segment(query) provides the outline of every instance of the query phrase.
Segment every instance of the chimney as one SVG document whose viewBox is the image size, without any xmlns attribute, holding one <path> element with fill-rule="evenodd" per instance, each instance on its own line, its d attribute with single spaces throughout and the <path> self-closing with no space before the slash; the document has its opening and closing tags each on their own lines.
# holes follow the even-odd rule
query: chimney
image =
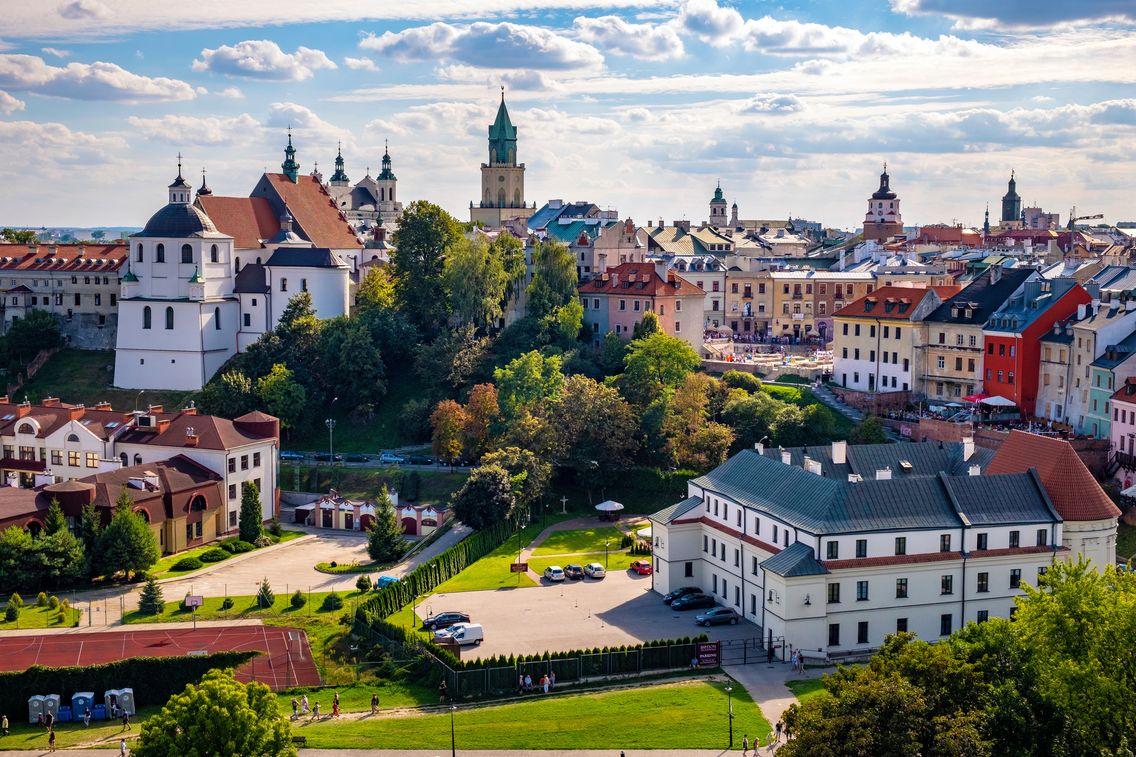
<svg viewBox="0 0 1136 757">
<path fill-rule="evenodd" d="M 876 480 L 892 480 L 892 472 L 889 466 L 884 468 L 876 470 Z"/>
<path fill-rule="evenodd" d="M 819 476 L 823 476 L 823 468 L 821 462 L 813 459 L 805 455 L 804 462 L 804 466 L 806 470 Z"/>
<path fill-rule="evenodd" d="M 61 407 L 61 403 L 58 397 L 46 397 L 41 400 L 41 405 L 44 407 Z"/>
<path fill-rule="evenodd" d="M 93 410 L 106 411 L 112 411 L 113 409 L 111 403 L 107 401 L 100 401 L 93 406 Z"/>
<path fill-rule="evenodd" d="M 1095 315 L 1100 312 L 1101 301 L 1098 296 L 1092 300 L 1092 313 Z"/>
<path fill-rule="evenodd" d="M 85 406 L 81 404 L 68 408 L 69 420 L 78 420 L 84 416 L 86 410 Z"/>
<path fill-rule="evenodd" d="M 16 414 L 18 418 L 24 417 L 30 414 L 31 410 L 31 406 L 29 402 L 24 402 L 17 405 L 17 412 Z"/>
<path fill-rule="evenodd" d="M 0 396 L 0 404 L 9 404 L 10 400 L 9 396 L 6 394 L 2 396 Z"/>
<path fill-rule="evenodd" d="M 191 401 L 190 405 L 182 409 L 182 414 L 194 416 L 197 415 L 197 410 L 194 403 Z"/>
<path fill-rule="evenodd" d="M 148 413 L 152 414 L 163 413 L 163 405 L 152 405 L 152 404 L 148 406 Z"/>
<path fill-rule="evenodd" d="M 974 464 L 969 466 L 968 471 L 968 476 L 979 476 L 981 472 L 980 465 Z"/>
<path fill-rule="evenodd" d="M 157 427 L 158 433 L 164 433 L 168 428 L 170 424 L 170 419 L 159 419 L 157 422 Z"/>
<path fill-rule="evenodd" d="M 1086 317 L 1087 313 L 1087 305 L 1083 303 L 1078 305 L 1077 312 L 1077 317 L 1078 321 L 1082 320 Z"/>
<path fill-rule="evenodd" d="M 975 444 L 973 436 L 969 436 L 962 439 L 962 451 L 963 461 L 969 461 L 973 455 L 975 450 Z"/>
<path fill-rule="evenodd" d="M 653 221 L 649 219 L 647 222 L 647 228 L 653 228 Z"/>
<path fill-rule="evenodd" d="M 833 463 L 837 465 L 842 465 L 847 463 L 847 440 L 839 440 L 832 443 L 831 452 Z"/>
<path fill-rule="evenodd" d="M 151 487 L 156 490 L 160 487 L 160 480 L 158 475 L 152 471 L 147 470 L 143 473 L 142 477 L 148 487 Z"/>
<path fill-rule="evenodd" d="M 195 433 L 193 428 L 187 428 L 185 442 L 185 446 L 190 447 L 197 447 L 201 438 Z"/>
<path fill-rule="evenodd" d="M 764 451 L 764 445 L 760 442 L 754 443 L 754 448 L 758 455 L 763 455 Z"/>
<path fill-rule="evenodd" d="M 781 461 L 784 465 L 791 465 L 791 453 L 783 448 L 778 448 L 780 449 Z"/>
</svg>

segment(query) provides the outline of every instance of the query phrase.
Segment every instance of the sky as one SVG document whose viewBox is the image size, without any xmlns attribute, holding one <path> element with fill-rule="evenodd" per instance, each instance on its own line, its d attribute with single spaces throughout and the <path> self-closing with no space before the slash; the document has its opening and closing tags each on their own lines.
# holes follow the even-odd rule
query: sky
<svg viewBox="0 0 1136 757">
<path fill-rule="evenodd" d="M 0 224 L 28 226 L 140 226 L 163 205 L 181 152 L 186 178 L 199 185 L 203 167 L 215 194 L 245 196 L 264 170 L 279 171 L 289 125 L 302 171 L 329 174 L 340 143 L 351 182 L 377 170 L 388 139 L 401 199 L 435 201 L 463 221 L 480 188 L 479 164 L 487 159 L 487 132 L 503 87 L 519 136 L 518 159 L 526 164 L 526 201 L 587 200 L 636 220 L 704 220 L 717 181 L 742 218 L 802 217 L 840 228 L 857 228 L 885 161 L 907 225 L 955 222 L 980 226 L 987 202 L 995 218 L 1012 169 L 1024 200 L 1067 218 L 1071 207 L 1113 221 L 1136 220 L 1136 5 L 1130 0 L 803 0 L 778 3 L 746 0 L 198 0 L 174 3 L 149 0 L 0 0 Z"/>
</svg>

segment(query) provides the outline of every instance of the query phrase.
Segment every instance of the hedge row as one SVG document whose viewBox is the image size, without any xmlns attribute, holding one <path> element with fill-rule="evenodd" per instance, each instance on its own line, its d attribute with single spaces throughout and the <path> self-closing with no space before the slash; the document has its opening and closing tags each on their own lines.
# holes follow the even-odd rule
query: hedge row
<svg viewBox="0 0 1136 757">
<path fill-rule="evenodd" d="M 18 672 L 0 672 L 0 710 L 19 721 L 22 713 L 27 713 L 27 699 L 35 694 L 60 694 L 63 704 L 69 705 L 72 694 L 84 691 L 94 692 L 97 702 L 101 702 L 104 691 L 115 688 L 133 688 L 136 702 L 140 707 L 164 703 L 174 694 L 183 690 L 187 684 L 197 682 L 207 671 L 217 668 L 236 668 L 260 653 L 252 651 L 225 651 L 204 656 L 156 657 L 132 658 L 100 665 L 81 667 L 53 667 L 33 666 Z"/>
<path fill-rule="evenodd" d="M 682 494 L 686 492 L 688 480 L 698 477 L 698 472 L 690 470 L 681 470 L 665 471 L 657 468 L 644 466 L 635 466 L 621 475 L 621 486 L 632 490 L 655 494 Z"/>
</svg>

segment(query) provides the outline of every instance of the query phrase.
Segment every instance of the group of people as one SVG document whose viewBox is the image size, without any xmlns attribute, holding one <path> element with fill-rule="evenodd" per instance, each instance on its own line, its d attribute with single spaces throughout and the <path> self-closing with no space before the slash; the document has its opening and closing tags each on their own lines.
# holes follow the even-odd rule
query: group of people
<svg viewBox="0 0 1136 757">
<path fill-rule="evenodd" d="M 321 715 L 319 702 L 310 703 L 307 695 L 303 694 L 298 700 L 295 696 L 291 699 L 292 721 L 308 716 L 310 721 L 319 720 Z M 341 716 L 340 699 L 338 691 L 333 691 L 331 718 L 337 718 Z M 378 694 L 374 693 L 371 698 L 371 715 L 377 714 L 379 706 L 379 699 Z"/>
<path fill-rule="evenodd" d="M 782 736 L 787 741 L 791 738 L 791 734 L 783 719 L 779 719 L 774 727 L 773 731 L 770 736 L 767 746 L 768 751 L 773 752 L 782 741 Z M 749 753 L 751 746 L 748 738 L 748 734 L 743 735 L 742 745 L 743 749 L 743 757 Z M 755 757 L 762 745 L 760 737 L 755 737 L 752 746 Z"/>
<path fill-rule="evenodd" d="M 554 671 L 550 671 L 549 673 L 542 675 L 538 682 L 534 685 L 532 677 L 527 673 L 518 677 L 518 693 L 521 694 L 536 691 L 541 691 L 546 695 L 554 688 L 556 681 L 556 676 Z"/>
</svg>

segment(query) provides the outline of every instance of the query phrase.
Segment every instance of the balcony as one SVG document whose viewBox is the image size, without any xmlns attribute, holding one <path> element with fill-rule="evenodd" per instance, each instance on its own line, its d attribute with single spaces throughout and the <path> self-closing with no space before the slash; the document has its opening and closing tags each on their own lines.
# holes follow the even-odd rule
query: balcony
<svg viewBox="0 0 1136 757">
<path fill-rule="evenodd" d="M 1117 451 L 1115 454 L 1116 463 L 1122 468 L 1126 470 L 1136 470 L 1136 454 L 1121 452 Z"/>
</svg>

